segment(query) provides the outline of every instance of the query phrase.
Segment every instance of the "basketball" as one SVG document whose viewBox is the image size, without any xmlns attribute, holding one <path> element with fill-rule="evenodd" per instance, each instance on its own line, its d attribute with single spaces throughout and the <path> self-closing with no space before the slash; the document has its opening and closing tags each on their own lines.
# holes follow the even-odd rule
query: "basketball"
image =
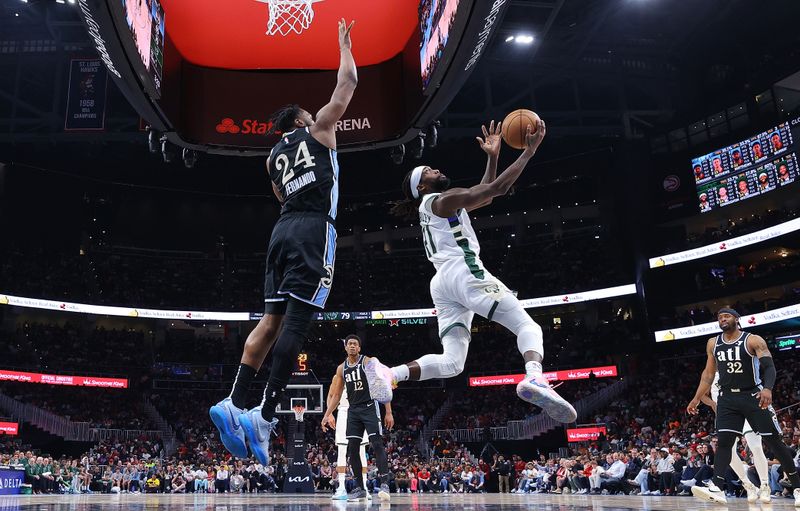
<svg viewBox="0 0 800 511">
<path fill-rule="evenodd" d="M 502 130 L 502 138 L 508 145 L 516 149 L 524 149 L 525 145 L 525 138 L 527 126 L 530 125 L 532 129 L 532 133 L 536 131 L 538 122 L 540 118 L 535 112 L 525 109 L 518 109 L 508 114 L 503 121 Z"/>
</svg>

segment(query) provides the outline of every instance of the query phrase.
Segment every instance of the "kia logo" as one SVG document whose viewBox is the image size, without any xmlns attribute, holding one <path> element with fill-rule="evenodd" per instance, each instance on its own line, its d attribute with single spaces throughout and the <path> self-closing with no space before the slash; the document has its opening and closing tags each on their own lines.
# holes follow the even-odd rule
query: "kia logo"
<svg viewBox="0 0 800 511">
<path fill-rule="evenodd" d="M 216 131 L 219 133 L 228 133 L 235 134 L 240 132 L 240 127 L 236 124 L 232 118 L 224 118 L 216 127 Z"/>
<path fill-rule="evenodd" d="M 297 483 L 298 482 L 306 482 L 310 481 L 310 480 L 309 476 L 302 477 L 300 476 L 296 476 L 294 477 L 289 477 L 289 482 Z"/>
</svg>

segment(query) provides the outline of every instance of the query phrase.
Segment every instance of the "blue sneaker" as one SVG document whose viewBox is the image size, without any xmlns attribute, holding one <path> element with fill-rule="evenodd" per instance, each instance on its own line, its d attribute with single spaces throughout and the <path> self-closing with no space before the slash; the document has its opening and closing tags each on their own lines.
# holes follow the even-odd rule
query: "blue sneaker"
<svg viewBox="0 0 800 511">
<path fill-rule="evenodd" d="M 210 408 L 209 414 L 213 423 L 219 431 L 221 441 L 227 450 L 234 456 L 238 458 L 247 458 L 248 452 L 245 440 L 245 432 L 239 423 L 241 415 L 245 413 L 247 409 L 240 409 L 234 406 L 229 396 Z"/>
<path fill-rule="evenodd" d="M 261 464 L 265 467 L 269 465 L 269 452 L 270 436 L 277 425 L 279 419 L 275 418 L 270 422 L 268 422 L 262 418 L 261 413 L 262 406 L 259 406 L 242 414 L 239 419 L 248 439 L 251 452 Z"/>
<path fill-rule="evenodd" d="M 336 500 L 345 501 L 348 499 L 348 495 L 343 485 L 338 487 L 336 492 L 332 495 L 331 500 Z"/>
</svg>

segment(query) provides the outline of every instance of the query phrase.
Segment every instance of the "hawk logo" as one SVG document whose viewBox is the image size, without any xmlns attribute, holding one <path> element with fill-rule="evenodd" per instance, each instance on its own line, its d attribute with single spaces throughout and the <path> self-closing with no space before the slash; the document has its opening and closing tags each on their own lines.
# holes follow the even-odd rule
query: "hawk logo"
<svg viewBox="0 0 800 511">
<path fill-rule="evenodd" d="M 327 275 L 320 280 L 322 287 L 327 288 L 331 288 L 334 270 L 332 265 L 325 265 L 324 268 L 327 274 Z"/>
<path fill-rule="evenodd" d="M 236 124 L 232 118 L 224 118 L 215 128 L 218 133 L 227 133 L 236 134 L 240 132 L 240 127 Z"/>
</svg>

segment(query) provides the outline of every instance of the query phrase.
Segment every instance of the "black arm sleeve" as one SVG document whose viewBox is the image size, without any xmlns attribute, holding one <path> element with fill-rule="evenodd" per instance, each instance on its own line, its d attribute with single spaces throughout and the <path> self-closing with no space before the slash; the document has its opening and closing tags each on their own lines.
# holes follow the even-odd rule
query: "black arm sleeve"
<svg viewBox="0 0 800 511">
<path fill-rule="evenodd" d="M 763 356 L 758 359 L 760 366 L 762 383 L 764 387 L 771 390 L 774 386 L 776 381 L 776 370 L 772 356 Z"/>
</svg>

